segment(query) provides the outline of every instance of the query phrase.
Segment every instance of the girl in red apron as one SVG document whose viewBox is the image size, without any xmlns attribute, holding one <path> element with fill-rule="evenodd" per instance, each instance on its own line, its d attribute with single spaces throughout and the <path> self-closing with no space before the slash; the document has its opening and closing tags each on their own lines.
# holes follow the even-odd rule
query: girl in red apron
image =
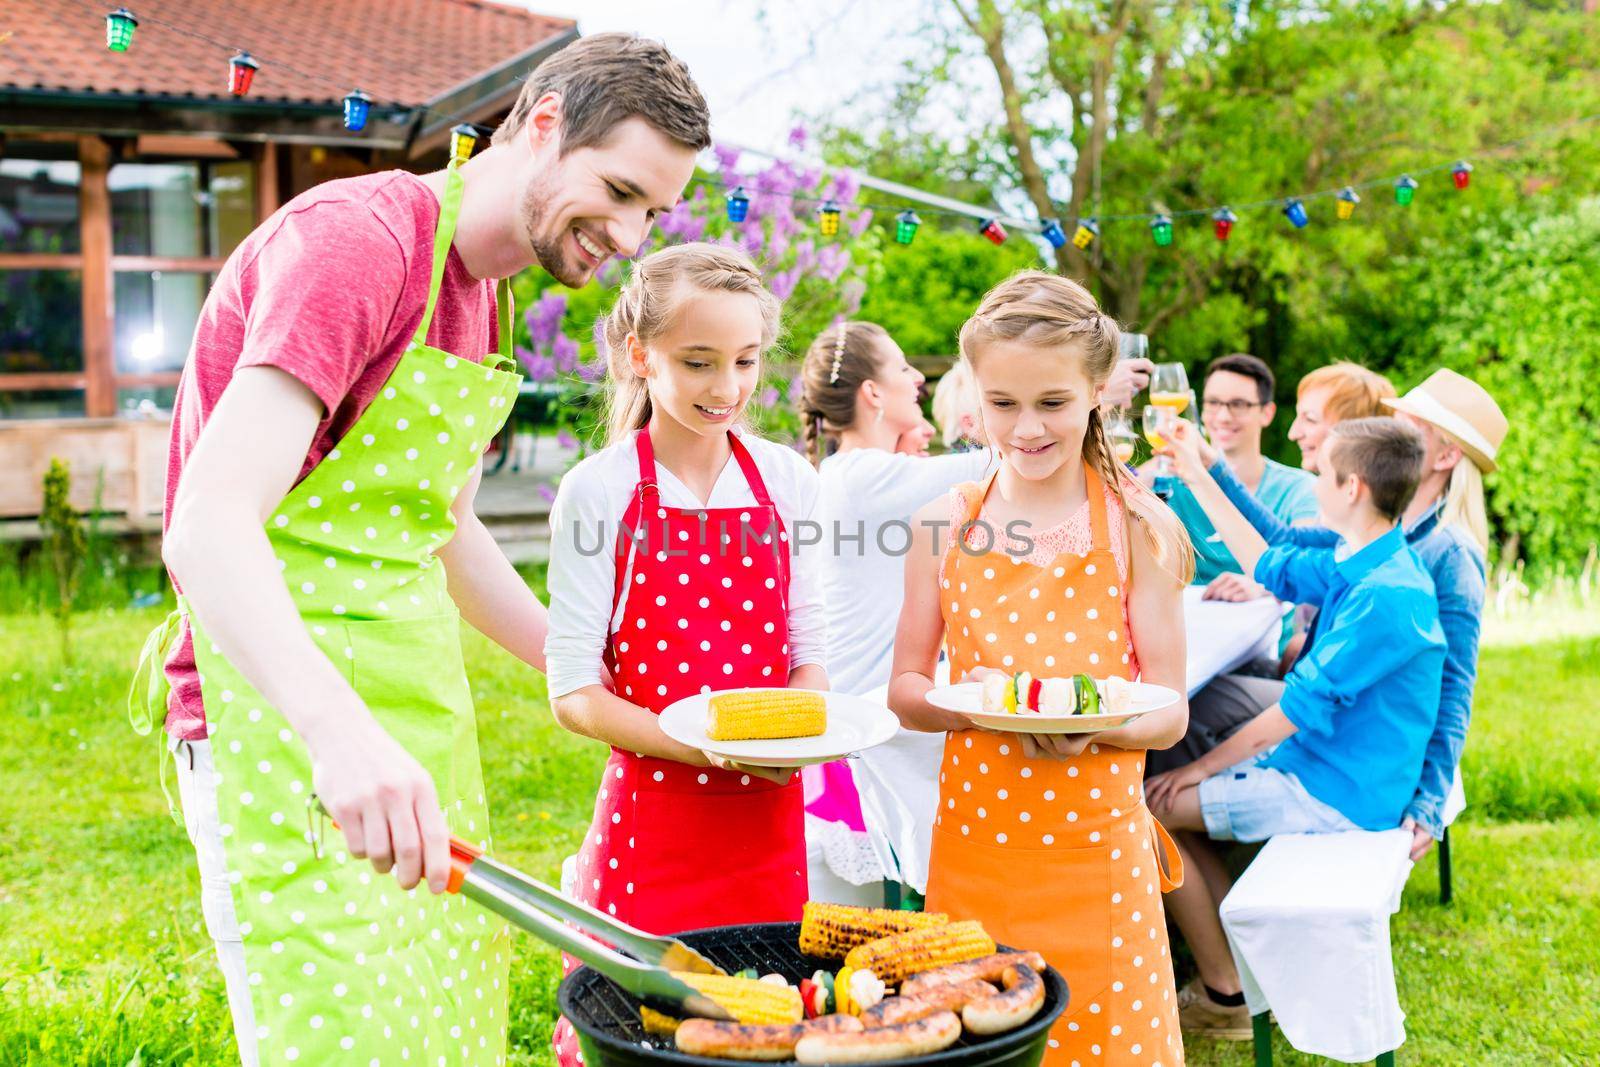
<svg viewBox="0 0 1600 1067">
<path fill-rule="evenodd" d="M 724 924 L 797 920 L 807 896 L 802 786 L 797 774 L 731 765 L 667 738 L 655 720 L 661 710 L 687 695 L 743 687 L 828 687 L 822 664 L 826 633 L 820 589 L 808 556 L 789 552 L 797 524 L 809 518 L 817 496 L 816 472 L 794 451 L 735 429 L 758 382 L 760 356 L 775 336 L 779 306 L 747 255 L 721 246 L 688 243 L 640 259 L 604 326 L 611 380 L 610 445 L 565 475 L 551 514 L 549 688 L 556 717 L 566 728 L 612 745 L 577 865 L 574 896 L 638 928 L 661 934 Z M 563 1019 L 554 1038 L 561 1064 L 580 1062 L 575 1033 Z"/>
<path fill-rule="evenodd" d="M 1166 505 L 1128 480 L 1113 459 L 1098 414 L 1100 395 L 1117 356 L 1118 330 L 1083 287 L 1056 275 L 1028 271 L 991 290 L 961 333 L 961 352 L 976 374 L 986 436 L 1003 458 L 997 473 L 925 508 L 920 518 L 954 530 L 942 553 L 916 553 L 910 566 L 890 694 L 891 705 L 911 729 L 948 730 L 930 863 L 927 908 L 982 920 L 997 941 L 1040 951 L 1067 978 L 1071 1003 L 1051 1032 L 1046 1065 L 1181 1065 L 1183 1054 L 1161 894 L 1182 880 L 1175 849 L 1144 806 L 1141 781 L 1145 749 L 1169 747 L 1183 735 L 1188 714 L 1184 703 L 1098 734 L 1038 735 L 979 731 L 926 703 L 939 643 L 946 642 L 955 677 L 981 678 L 988 672 L 1135 677 L 1185 691 L 1181 592 L 1194 563 L 1187 537 Z"/>
</svg>

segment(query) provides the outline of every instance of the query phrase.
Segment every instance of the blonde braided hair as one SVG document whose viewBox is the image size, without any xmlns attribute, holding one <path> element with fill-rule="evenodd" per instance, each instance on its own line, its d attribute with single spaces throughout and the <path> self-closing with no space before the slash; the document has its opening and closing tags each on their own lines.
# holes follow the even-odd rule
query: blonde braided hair
<svg viewBox="0 0 1600 1067">
<path fill-rule="evenodd" d="M 989 291 L 959 333 L 959 351 L 976 378 L 980 353 L 993 341 L 1013 341 L 1080 359 L 1091 386 L 1100 387 L 1108 380 L 1117 358 L 1120 330 L 1114 319 L 1104 313 L 1084 286 L 1055 274 L 1030 269 L 1012 276 Z M 1164 503 L 1128 478 L 1110 446 L 1098 405 L 1091 410 L 1082 449 L 1084 460 L 1116 495 L 1128 515 L 1135 518 L 1159 566 L 1186 584 L 1192 579 L 1195 564 L 1193 546 L 1183 525 Z"/>
</svg>

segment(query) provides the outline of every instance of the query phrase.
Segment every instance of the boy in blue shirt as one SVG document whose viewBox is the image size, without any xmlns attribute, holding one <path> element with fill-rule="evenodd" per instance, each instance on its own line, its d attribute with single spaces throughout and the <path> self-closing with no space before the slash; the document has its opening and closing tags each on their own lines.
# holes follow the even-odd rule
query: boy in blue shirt
<svg viewBox="0 0 1600 1067">
<path fill-rule="evenodd" d="M 1416 430 L 1392 417 L 1343 421 L 1329 433 L 1315 490 L 1323 521 L 1343 539 L 1337 548 L 1269 547 L 1242 516 L 1232 513 L 1220 531 L 1247 572 L 1281 599 L 1320 604 L 1318 640 L 1288 675 L 1281 699 L 1200 760 L 1146 781 L 1147 801 L 1167 827 L 1223 840 L 1259 841 L 1284 833 L 1384 830 L 1399 826 L 1418 784 L 1437 715 L 1445 647 L 1432 580 L 1397 525 L 1419 482 L 1425 446 Z M 1203 874 L 1168 896 L 1168 906 L 1194 951 L 1200 975 L 1178 997 L 1186 1031 L 1248 1039 L 1251 1025 L 1216 909 L 1228 883 L 1217 857 L 1186 834 L 1190 844 L 1183 857 Z M 1172 450 L 1180 463 L 1199 463 L 1198 451 L 1180 427 Z M 1211 479 L 1196 479 L 1196 493 L 1222 493 Z"/>
</svg>

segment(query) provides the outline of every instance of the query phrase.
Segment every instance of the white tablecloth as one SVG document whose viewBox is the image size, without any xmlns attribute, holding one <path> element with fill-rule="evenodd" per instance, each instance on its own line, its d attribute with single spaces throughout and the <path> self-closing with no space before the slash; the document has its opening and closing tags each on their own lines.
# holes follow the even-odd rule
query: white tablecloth
<svg viewBox="0 0 1600 1067">
<path fill-rule="evenodd" d="M 1271 1009 L 1281 1031 L 1295 1050 L 1347 1062 L 1366 1062 L 1404 1042 L 1403 1013 L 1397 1000 L 1388 919 L 1397 909 L 1410 869 L 1410 832 L 1399 829 L 1379 832 L 1356 831 L 1316 835 L 1283 835 L 1270 839 L 1221 904 L 1221 917 L 1239 970 L 1245 998 L 1253 1015 Z"/>
<path fill-rule="evenodd" d="M 1202 587 L 1191 585 L 1183 591 L 1183 601 L 1187 650 L 1186 675 L 1189 696 L 1193 695 L 1214 677 L 1261 657 L 1278 658 L 1278 645 L 1283 609 L 1279 602 L 1269 596 L 1239 603 L 1202 600 Z"/>
<path fill-rule="evenodd" d="M 885 872 L 920 891 L 925 891 L 933 818 L 937 807 L 938 777 L 945 735 L 901 730 L 894 739 L 850 760 L 872 846 Z M 1186 678 L 1190 696 L 1219 674 L 1262 655 L 1276 656 L 1281 613 L 1278 602 L 1269 597 L 1241 603 L 1201 600 L 1199 586 L 1184 590 L 1185 629 L 1187 646 Z M 949 661 L 938 663 L 936 684 L 949 684 Z M 887 703 L 887 685 L 862 695 L 867 699 Z"/>
</svg>

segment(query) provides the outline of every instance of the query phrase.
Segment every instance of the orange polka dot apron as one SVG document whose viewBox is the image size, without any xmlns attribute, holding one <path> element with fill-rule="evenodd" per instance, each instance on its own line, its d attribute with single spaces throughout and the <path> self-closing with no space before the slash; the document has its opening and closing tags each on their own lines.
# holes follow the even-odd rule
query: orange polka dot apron
<svg viewBox="0 0 1600 1067">
<path fill-rule="evenodd" d="M 1161 893 L 1182 881 L 1175 848 L 1142 802 L 1143 753 L 1094 743 L 1072 760 L 1025 758 L 1017 738 L 972 729 L 947 736 L 931 855 L 927 908 L 979 920 L 999 942 L 1040 951 L 1069 982 L 1070 1007 L 1052 1029 L 1045 1061 L 1049 1066 L 1182 1064 L 1183 1056 Z M 1132 676 L 1132 648 L 1125 629 L 1124 596 L 1110 544 L 1103 485 L 1092 470 L 1085 470 L 1093 545 L 1088 555 L 1061 554 L 1043 568 L 991 545 L 981 553 L 957 536 L 945 552 L 940 598 L 954 679 L 979 666 L 1041 675 Z M 994 478 L 970 487 L 966 524 L 976 523 Z"/>
<path fill-rule="evenodd" d="M 244 951 L 259 1063 L 499 1064 L 506 1057 L 509 935 L 505 921 L 460 897 L 407 889 L 346 853 L 337 837 L 320 860 L 313 852 L 306 808 L 313 775 L 306 747 L 284 718 L 218 650 L 184 599 L 177 613 L 147 644 L 130 703 L 136 727 L 148 732 L 165 712 L 166 688 L 162 666 L 181 619 L 191 629 L 216 777 L 214 782 L 228 879 L 201 887 L 209 925 L 215 896 L 230 897 Z M 459 617 L 438 552 L 455 533 L 452 503 L 515 402 L 521 377 L 513 371 L 509 283 L 498 286 L 499 351 L 477 362 L 429 346 L 427 340 L 465 187 L 452 163 L 436 230 L 431 284 L 420 326 L 380 392 L 336 446 L 275 508 L 264 529 L 307 633 L 352 685 L 378 722 L 430 773 L 452 833 L 488 849 L 490 833 L 471 694 L 462 657 Z"/>
<path fill-rule="evenodd" d="M 613 615 L 624 605 L 605 653 L 617 694 L 656 713 L 685 696 L 722 689 L 788 685 L 788 535 L 751 455 L 736 435 L 729 433 L 729 446 L 758 504 L 749 507 L 677 509 L 661 505 L 649 429 L 635 437 L 640 478 L 618 532 Z M 782 785 L 753 776 L 613 750 L 604 769 L 590 829 L 578 857 L 576 897 L 642 930 L 664 934 L 713 925 L 799 920 L 807 894 L 803 788 L 798 774 Z M 579 1062 L 576 1035 L 564 1018 L 554 1033 L 558 1061 L 566 1067 Z"/>
</svg>

